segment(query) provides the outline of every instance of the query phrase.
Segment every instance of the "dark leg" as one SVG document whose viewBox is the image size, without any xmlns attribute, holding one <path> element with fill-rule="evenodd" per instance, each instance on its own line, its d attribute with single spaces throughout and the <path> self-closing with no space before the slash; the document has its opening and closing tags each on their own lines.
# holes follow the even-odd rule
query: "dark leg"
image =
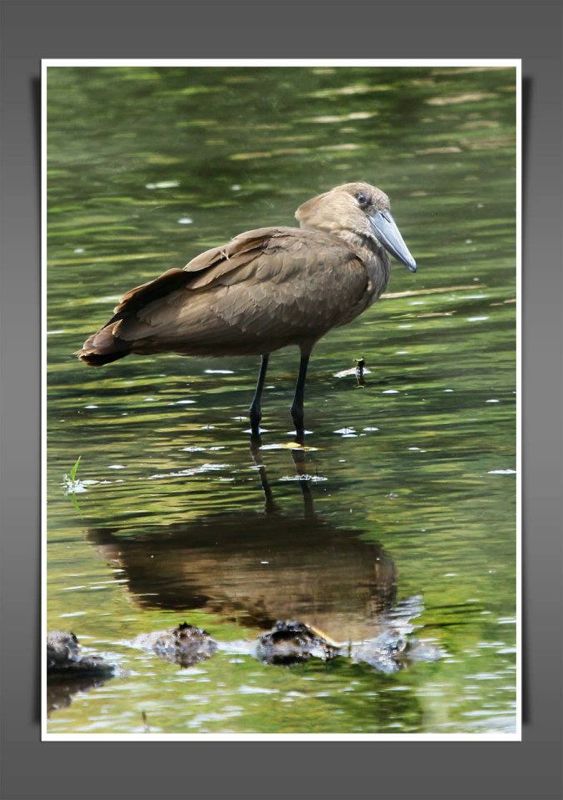
<svg viewBox="0 0 563 800">
<path fill-rule="evenodd" d="M 307 518 L 311 518 L 315 517 L 314 502 L 311 491 L 310 484 L 308 480 L 303 479 L 299 481 L 303 497 L 304 505 L 304 516 Z M 292 455 L 298 477 L 306 474 L 305 454 L 303 450 L 292 450 Z"/>
<path fill-rule="evenodd" d="M 262 355 L 260 369 L 255 392 L 249 411 L 252 435 L 259 435 L 259 425 L 261 418 L 261 399 L 265 381 L 269 358 L 269 354 Z"/>
<path fill-rule="evenodd" d="M 302 348 L 298 379 L 296 386 L 295 393 L 291 409 L 292 418 L 295 425 L 297 435 L 302 438 L 304 433 L 304 394 L 307 371 L 310 355 L 310 349 L 306 350 Z"/>
<path fill-rule="evenodd" d="M 266 513 L 275 513 L 278 509 L 274 500 L 272 491 L 270 486 L 265 467 L 262 460 L 260 452 L 260 439 L 259 435 L 252 435 L 250 441 L 250 450 L 253 461 L 258 470 L 265 500 L 265 505 L 264 509 Z"/>
</svg>

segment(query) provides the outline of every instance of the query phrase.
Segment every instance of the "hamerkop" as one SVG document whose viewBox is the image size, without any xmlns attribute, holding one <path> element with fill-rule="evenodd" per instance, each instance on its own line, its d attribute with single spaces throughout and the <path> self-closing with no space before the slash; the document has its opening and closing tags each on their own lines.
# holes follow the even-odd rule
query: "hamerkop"
<svg viewBox="0 0 563 800">
<path fill-rule="evenodd" d="M 301 227 L 264 227 L 241 233 L 226 244 L 200 253 L 183 268 L 172 268 L 154 280 L 132 289 L 123 296 L 112 317 L 99 331 L 88 338 L 77 355 L 88 365 L 99 366 L 131 354 L 152 354 L 170 352 L 186 355 L 217 356 L 261 355 L 261 364 L 255 393 L 250 409 L 251 428 L 257 434 L 261 417 L 261 399 L 270 353 L 289 345 L 298 346 L 302 355 L 291 413 L 298 434 L 304 431 L 303 399 L 308 361 L 315 343 L 332 328 L 349 323 L 379 298 L 388 283 L 390 267 L 388 252 L 414 272 L 417 266 L 391 215 L 389 199 L 383 191 L 364 182 L 342 184 L 305 202 L 295 212 Z"/>
</svg>

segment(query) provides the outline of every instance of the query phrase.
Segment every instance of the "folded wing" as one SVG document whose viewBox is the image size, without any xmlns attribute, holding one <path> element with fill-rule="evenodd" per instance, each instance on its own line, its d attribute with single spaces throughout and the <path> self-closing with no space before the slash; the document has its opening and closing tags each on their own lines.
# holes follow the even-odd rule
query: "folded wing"
<svg viewBox="0 0 563 800">
<path fill-rule="evenodd" d="M 210 249 L 197 256 L 182 269 L 171 269 L 156 279 L 133 289 L 125 294 L 116 308 L 114 315 L 99 331 L 88 339 L 78 354 L 84 362 L 94 365 L 108 363 L 130 352 L 147 353 L 170 351 L 188 354 L 239 354 L 264 352 L 307 339 L 314 341 L 335 325 L 342 324 L 360 313 L 367 303 L 368 278 L 364 266 L 345 244 L 323 233 L 293 228 L 261 228 L 239 235 L 223 246 Z"/>
</svg>

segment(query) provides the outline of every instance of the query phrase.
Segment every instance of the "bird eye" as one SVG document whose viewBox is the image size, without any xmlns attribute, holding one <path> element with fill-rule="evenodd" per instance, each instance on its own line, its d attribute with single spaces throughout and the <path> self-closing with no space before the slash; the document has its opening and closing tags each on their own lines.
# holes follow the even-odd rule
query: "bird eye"
<svg viewBox="0 0 563 800">
<path fill-rule="evenodd" d="M 358 203 L 361 208 L 365 208 L 369 203 L 369 199 L 364 193 L 358 192 L 355 196 Z"/>
</svg>

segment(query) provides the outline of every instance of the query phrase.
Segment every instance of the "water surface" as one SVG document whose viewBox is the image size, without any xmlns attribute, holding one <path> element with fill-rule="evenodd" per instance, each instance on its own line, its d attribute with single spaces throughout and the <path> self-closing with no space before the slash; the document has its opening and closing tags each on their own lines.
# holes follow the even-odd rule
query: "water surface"
<svg viewBox="0 0 563 800">
<path fill-rule="evenodd" d="M 118 661 L 123 674 L 100 686 L 68 695 L 49 716 L 50 733 L 359 732 L 393 733 L 512 732 L 515 728 L 515 71 L 498 69 L 284 69 L 49 68 L 48 141 L 48 627 L 75 631 L 83 644 Z M 274 354 L 264 395 L 263 446 L 258 457 L 250 452 L 246 415 L 258 369 L 254 359 L 128 358 L 101 370 L 87 369 L 71 355 L 108 316 L 121 293 L 252 226 L 293 223 L 293 212 L 303 200 L 336 184 L 360 178 L 380 186 L 391 196 L 395 217 L 420 269 L 415 276 L 395 264 L 387 296 L 348 327 L 331 332 L 315 349 L 306 388 L 307 450 L 295 456 L 289 412 L 299 353 L 290 349 Z M 225 642 L 254 638 L 277 618 L 296 617 L 316 624 L 339 641 L 377 631 L 384 610 L 415 595 L 424 603 L 415 634 L 442 649 L 442 658 L 387 675 L 344 659 L 280 669 L 226 651 L 195 667 L 180 669 L 128 645 L 136 635 L 188 620 Z M 79 456 L 77 493 L 66 494 L 64 480 Z M 359 388 L 352 369 L 356 358 L 367 359 L 366 385 Z"/>
</svg>

